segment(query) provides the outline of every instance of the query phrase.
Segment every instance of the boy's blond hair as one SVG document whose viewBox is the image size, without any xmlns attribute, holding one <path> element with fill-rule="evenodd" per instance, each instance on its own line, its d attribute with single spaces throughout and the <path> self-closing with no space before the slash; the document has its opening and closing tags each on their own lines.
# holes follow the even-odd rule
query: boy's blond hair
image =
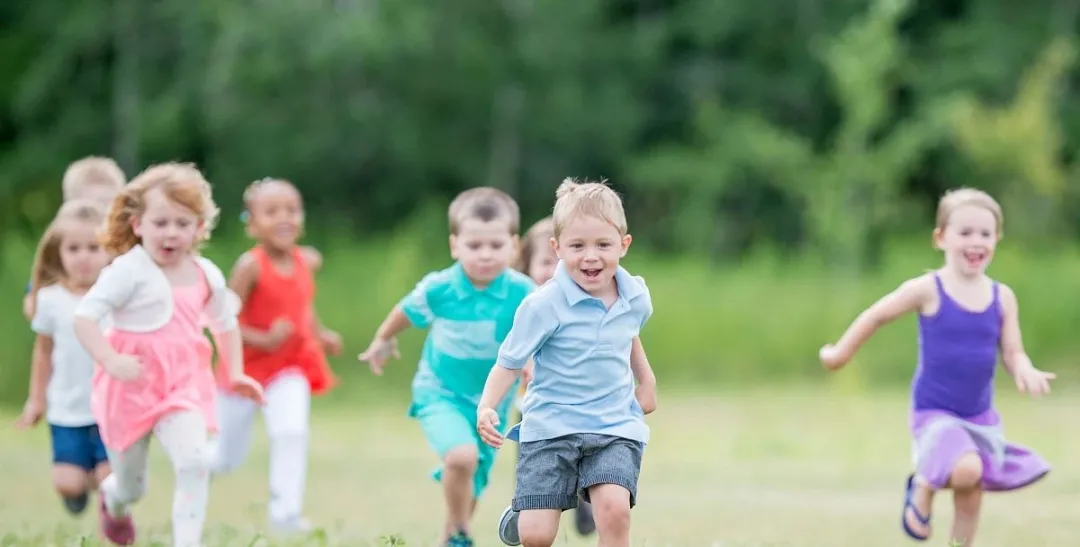
<svg viewBox="0 0 1080 547">
<path fill-rule="evenodd" d="M 590 216 L 601 219 L 615 227 L 622 236 L 628 234 L 628 228 L 622 201 L 619 195 L 602 180 L 598 182 L 578 182 L 572 178 L 565 178 L 556 191 L 556 200 L 552 216 L 554 225 L 553 232 L 556 239 L 571 221 L 582 216 Z"/>
<path fill-rule="evenodd" d="M 62 194 L 65 201 L 82 197 L 82 193 L 88 188 L 97 187 L 114 189 L 118 191 L 127 183 L 126 176 L 117 163 L 111 158 L 96 156 L 87 156 L 70 164 L 63 175 L 62 184 Z"/>
<path fill-rule="evenodd" d="M 451 235 L 457 235 L 463 222 L 468 219 L 473 218 L 486 222 L 501 218 L 507 220 L 511 235 L 517 235 L 520 229 L 520 212 L 518 204 L 511 196 L 501 190 L 491 187 L 477 187 L 462 192 L 451 203 L 448 210 L 449 227 Z"/>
<path fill-rule="evenodd" d="M 983 208 L 992 213 L 996 221 L 998 234 L 1001 234 L 1003 229 L 1003 214 L 1002 209 L 998 202 L 986 192 L 973 188 L 964 187 L 948 191 L 941 198 L 938 205 L 936 217 L 936 230 L 943 230 L 948 224 L 951 214 L 957 209 L 963 206 L 972 205 Z"/>
</svg>

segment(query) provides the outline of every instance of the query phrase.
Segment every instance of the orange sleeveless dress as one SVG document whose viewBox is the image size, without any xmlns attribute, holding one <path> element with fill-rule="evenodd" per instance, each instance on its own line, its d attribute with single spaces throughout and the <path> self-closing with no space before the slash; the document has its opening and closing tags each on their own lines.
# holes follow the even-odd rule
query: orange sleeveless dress
<svg viewBox="0 0 1080 547">
<path fill-rule="evenodd" d="M 277 377 L 285 373 L 300 373 L 308 379 L 313 394 L 324 393 L 336 384 L 336 379 L 329 367 L 318 333 L 314 331 L 314 304 L 315 288 L 314 277 L 299 248 L 295 248 L 291 254 L 293 269 L 289 275 L 282 275 L 275 267 L 264 249 L 256 246 L 250 252 L 258 264 L 258 278 L 238 316 L 239 325 L 266 331 L 279 318 L 287 319 L 293 326 L 293 334 L 277 349 L 268 351 L 245 345 L 243 353 L 245 373 L 266 387 Z M 227 385 L 227 378 L 222 373 L 218 380 L 223 386 Z"/>
</svg>

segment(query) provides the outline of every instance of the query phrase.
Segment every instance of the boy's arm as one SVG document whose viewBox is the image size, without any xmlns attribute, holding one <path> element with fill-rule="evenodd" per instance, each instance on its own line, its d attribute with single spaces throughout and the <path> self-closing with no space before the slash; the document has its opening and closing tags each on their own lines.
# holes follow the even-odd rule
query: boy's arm
<svg viewBox="0 0 1080 547">
<path fill-rule="evenodd" d="M 925 275 L 920 277 L 906 281 L 897 288 L 877 301 L 858 316 L 835 345 L 823 347 L 822 354 L 825 367 L 831 370 L 839 369 L 850 360 L 862 345 L 881 327 L 891 322 L 900 316 L 923 308 L 930 299 L 934 289 L 933 275 Z"/>
<path fill-rule="evenodd" d="M 478 413 L 496 408 L 506 396 L 514 382 L 522 374 L 523 370 L 535 354 L 554 332 L 558 325 L 558 320 L 553 310 L 541 300 L 527 297 L 517 309 L 511 328 L 500 348 L 497 362 L 490 371 L 478 407 Z"/>
<path fill-rule="evenodd" d="M 630 360 L 630 366 L 636 382 L 635 393 L 636 398 L 644 414 L 649 414 L 657 409 L 656 379 L 639 337 L 635 336 L 632 341 Z"/>
</svg>

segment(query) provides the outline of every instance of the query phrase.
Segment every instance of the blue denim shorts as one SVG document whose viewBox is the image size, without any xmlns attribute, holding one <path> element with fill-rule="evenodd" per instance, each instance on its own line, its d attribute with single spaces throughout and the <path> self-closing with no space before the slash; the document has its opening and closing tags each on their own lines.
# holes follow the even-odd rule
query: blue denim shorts
<svg viewBox="0 0 1080 547">
<path fill-rule="evenodd" d="M 97 425 L 71 427 L 49 424 L 50 430 L 54 464 L 67 464 L 76 466 L 92 472 L 98 465 L 107 461 L 107 455 L 105 447 L 101 439 Z"/>
<path fill-rule="evenodd" d="M 516 473 L 515 493 L 511 504 L 514 511 L 545 509 L 567 510 L 577 508 L 579 497 L 590 503 L 588 488 L 600 484 L 614 484 L 627 488 L 632 508 L 637 503 L 637 486 L 645 444 L 618 437 L 596 434 L 574 434 L 552 439 L 520 443 Z"/>
</svg>

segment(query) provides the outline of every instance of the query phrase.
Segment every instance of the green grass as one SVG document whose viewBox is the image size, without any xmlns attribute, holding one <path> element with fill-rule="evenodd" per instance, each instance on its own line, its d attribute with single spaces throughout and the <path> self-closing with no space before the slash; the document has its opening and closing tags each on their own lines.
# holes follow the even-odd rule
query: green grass
<svg viewBox="0 0 1080 547">
<path fill-rule="evenodd" d="M 811 389 L 789 388 L 677 396 L 662 390 L 660 410 L 649 418 L 654 434 L 645 455 L 640 488 L 640 505 L 633 512 L 634 546 L 713 546 L 886 547 L 911 545 L 899 528 L 903 481 L 911 466 L 905 396 L 897 390 L 853 396 L 837 385 Z M 297 545 L 351 546 L 384 544 L 381 538 L 400 537 L 410 546 L 432 546 L 443 518 L 439 486 L 427 479 L 435 458 L 428 452 L 417 426 L 404 417 L 404 405 L 359 400 L 349 403 L 320 401 L 315 413 L 308 499 L 308 512 L 325 530 L 325 537 L 293 543 Z M 1045 481 L 1017 492 L 986 496 L 978 546 L 1031 547 L 1075 544 L 1075 493 L 1080 486 L 1080 437 L 1068 434 L 1080 419 L 1080 402 L 1064 390 L 1038 402 L 1008 392 L 1001 392 L 999 402 L 1011 441 L 1031 446 L 1057 466 Z M 23 434 L 0 428 L 0 467 L 4 475 L 0 509 L 0 546 L 79 545 L 78 534 L 93 534 L 96 516 L 91 511 L 79 520 L 67 516 L 50 487 L 47 432 L 42 428 Z M 276 545 L 254 539 L 264 520 L 266 489 L 265 435 L 259 430 L 252 459 L 235 474 L 214 481 L 207 538 L 208 545 Z M 165 542 L 171 495 L 171 470 L 155 444 L 148 497 L 134 509 L 144 537 Z M 494 522 L 512 493 L 512 449 L 502 454 L 494 472 L 493 486 L 482 501 L 475 524 L 478 546 L 495 546 Z M 952 509 L 946 492 L 936 500 L 934 544 L 945 544 Z M 568 513 L 558 545 L 591 545 L 573 534 Z M 1 423 L 11 423 L 12 414 L 0 414 Z"/>
</svg>

